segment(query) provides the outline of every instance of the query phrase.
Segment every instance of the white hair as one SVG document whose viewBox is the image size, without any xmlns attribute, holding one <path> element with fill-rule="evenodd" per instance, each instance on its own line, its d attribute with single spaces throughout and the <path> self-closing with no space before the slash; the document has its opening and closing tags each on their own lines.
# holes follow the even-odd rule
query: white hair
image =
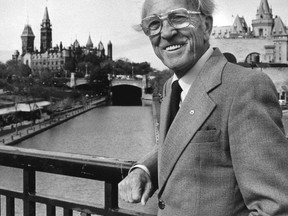
<svg viewBox="0 0 288 216">
<path fill-rule="evenodd" d="M 195 9 L 201 12 L 203 15 L 208 16 L 212 16 L 215 9 L 215 5 L 214 0 L 186 0 L 189 5 L 191 5 L 191 8 Z M 150 6 L 151 8 L 151 1 L 148 1 L 146 0 L 143 5 L 142 9 L 142 13 L 141 17 L 143 18 L 146 17 L 147 13 L 147 10 Z M 176 1 L 178 0 L 174 0 Z"/>
<path fill-rule="evenodd" d="M 215 5 L 214 0 L 188 0 L 191 2 L 192 6 L 193 6 L 204 15 L 207 16 L 212 16 L 215 9 Z"/>
</svg>

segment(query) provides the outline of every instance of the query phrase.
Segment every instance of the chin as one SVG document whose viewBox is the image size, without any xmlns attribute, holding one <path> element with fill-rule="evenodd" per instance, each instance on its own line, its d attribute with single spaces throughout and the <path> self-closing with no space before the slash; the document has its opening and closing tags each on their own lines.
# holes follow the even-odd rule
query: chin
<svg viewBox="0 0 288 216">
<path fill-rule="evenodd" d="M 185 61 L 180 61 L 169 59 L 171 60 L 167 59 L 169 60 L 162 60 L 163 64 L 169 68 L 170 69 L 174 71 L 186 71 L 190 69 L 193 65 L 193 63 L 192 65 L 193 60 Z"/>
</svg>

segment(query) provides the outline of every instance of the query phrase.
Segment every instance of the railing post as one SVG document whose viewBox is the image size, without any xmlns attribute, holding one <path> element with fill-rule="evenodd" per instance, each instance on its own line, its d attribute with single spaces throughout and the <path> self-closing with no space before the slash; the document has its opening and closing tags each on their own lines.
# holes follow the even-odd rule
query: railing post
<svg viewBox="0 0 288 216">
<path fill-rule="evenodd" d="M 105 207 L 104 207 L 106 212 L 107 212 L 111 209 L 117 209 L 118 207 L 118 184 L 116 183 L 109 183 L 105 181 Z"/>
<path fill-rule="evenodd" d="M 49 216 L 56 216 L 56 207 L 51 205 L 47 205 L 46 208 L 46 215 Z"/>
<path fill-rule="evenodd" d="M 63 214 L 63 216 L 73 216 L 73 211 L 69 209 L 64 209 Z"/>
<path fill-rule="evenodd" d="M 36 183 L 35 172 L 33 169 L 29 168 L 24 168 L 23 173 L 23 192 L 25 197 L 24 200 L 24 216 L 35 216 L 36 214 L 35 202 L 30 201 L 29 196 L 35 194 L 36 186 L 35 181 Z"/>
<path fill-rule="evenodd" d="M 9 216 L 15 216 L 15 198 L 11 197 L 8 197 L 7 195 L 6 200 L 6 215 Z M 1 208 L 0 210 L 0 216 L 1 214 Z"/>
</svg>

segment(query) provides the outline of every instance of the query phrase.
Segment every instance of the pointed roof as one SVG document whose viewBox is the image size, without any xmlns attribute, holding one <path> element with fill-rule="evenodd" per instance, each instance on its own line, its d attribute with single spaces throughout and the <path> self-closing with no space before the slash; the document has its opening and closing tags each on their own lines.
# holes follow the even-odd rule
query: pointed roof
<svg viewBox="0 0 288 216">
<path fill-rule="evenodd" d="M 90 34 L 87 42 L 86 45 L 87 48 L 93 48 L 93 44 L 90 36 Z"/>
<path fill-rule="evenodd" d="M 30 25 L 26 24 L 22 33 L 21 37 L 35 37 L 33 33 L 32 29 Z"/>
<path fill-rule="evenodd" d="M 44 16 L 42 22 L 46 21 L 50 22 L 48 11 L 48 9 L 46 6 L 45 9 Z"/>
<path fill-rule="evenodd" d="M 233 27 L 234 27 L 233 32 L 236 33 L 247 33 L 248 27 L 244 17 L 239 17 L 239 15 L 237 15 L 234 22 Z"/>
<path fill-rule="evenodd" d="M 268 0 L 261 0 L 259 8 L 259 12 L 265 14 L 270 14 L 271 12 L 271 10 L 268 3 Z"/>
<path fill-rule="evenodd" d="M 283 22 L 281 18 L 278 16 L 276 16 L 275 19 L 274 27 L 272 32 L 274 36 L 275 35 L 288 35 L 288 33 L 286 27 Z"/>
<path fill-rule="evenodd" d="M 245 28 L 247 28 L 247 24 L 244 17 L 242 16 L 243 17 L 239 17 L 239 15 L 237 15 L 234 22 L 234 25 L 237 24 Z"/>
</svg>

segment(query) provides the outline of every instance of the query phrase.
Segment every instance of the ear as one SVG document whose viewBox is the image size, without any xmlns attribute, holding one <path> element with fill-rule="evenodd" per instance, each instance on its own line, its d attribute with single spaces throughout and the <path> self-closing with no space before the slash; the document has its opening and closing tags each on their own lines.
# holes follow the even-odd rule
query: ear
<svg viewBox="0 0 288 216">
<path fill-rule="evenodd" d="M 209 40 L 211 32 L 212 32 L 213 24 L 213 17 L 211 16 L 205 16 L 204 24 L 203 28 L 204 26 L 204 40 L 207 41 Z"/>
</svg>

